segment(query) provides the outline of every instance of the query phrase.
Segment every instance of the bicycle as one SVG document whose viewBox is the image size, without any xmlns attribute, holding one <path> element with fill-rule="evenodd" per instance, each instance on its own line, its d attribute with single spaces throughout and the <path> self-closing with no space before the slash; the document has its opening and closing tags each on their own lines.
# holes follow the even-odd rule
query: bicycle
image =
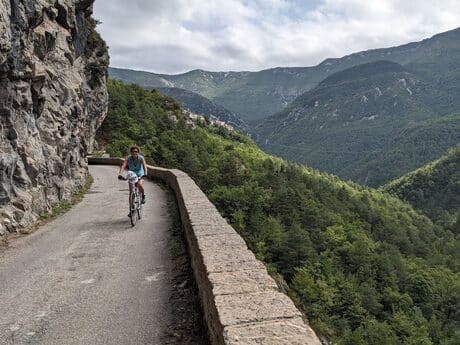
<svg viewBox="0 0 460 345">
<path fill-rule="evenodd" d="M 134 227 L 138 220 L 142 219 L 142 204 L 141 195 L 139 191 L 138 184 L 139 179 L 135 173 L 131 174 L 128 171 L 127 177 L 119 176 L 118 178 L 121 180 L 127 180 L 130 185 L 131 185 L 129 199 L 129 213 L 128 215 L 130 219 L 131 225 Z"/>
</svg>

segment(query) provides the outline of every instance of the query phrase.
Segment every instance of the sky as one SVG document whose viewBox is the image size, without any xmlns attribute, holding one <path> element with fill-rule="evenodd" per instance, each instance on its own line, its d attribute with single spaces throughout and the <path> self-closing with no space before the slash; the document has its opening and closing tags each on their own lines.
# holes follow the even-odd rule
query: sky
<svg viewBox="0 0 460 345">
<path fill-rule="evenodd" d="M 96 0 L 94 7 L 94 17 L 99 20 L 98 30 L 109 46 L 112 66 L 160 73 L 175 74 L 197 69 L 212 71 L 256 71 L 276 67 L 301 67 L 317 65 L 327 58 L 341 57 L 348 54 L 369 49 L 390 47 L 424 39 L 439 33 L 460 27 L 460 0 L 318 0 L 305 1 L 297 0 Z"/>
</svg>

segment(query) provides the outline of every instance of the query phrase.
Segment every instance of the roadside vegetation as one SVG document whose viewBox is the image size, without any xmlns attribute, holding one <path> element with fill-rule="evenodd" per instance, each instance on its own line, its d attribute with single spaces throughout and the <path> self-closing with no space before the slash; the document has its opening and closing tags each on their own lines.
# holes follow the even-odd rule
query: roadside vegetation
<svg viewBox="0 0 460 345">
<path fill-rule="evenodd" d="M 41 222 L 45 221 L 49 221 L 63 214 L 69 210 L 75 205 L 81 201 L 91 186 L 94 180 L 92 176 L 89 176 L 86 180 L 84 184 L 77 192 L 73 193 L 70 199 L 59 203 L 52 208 L 51 211 L 40 216 L 40 220 Z"/>
</svg>

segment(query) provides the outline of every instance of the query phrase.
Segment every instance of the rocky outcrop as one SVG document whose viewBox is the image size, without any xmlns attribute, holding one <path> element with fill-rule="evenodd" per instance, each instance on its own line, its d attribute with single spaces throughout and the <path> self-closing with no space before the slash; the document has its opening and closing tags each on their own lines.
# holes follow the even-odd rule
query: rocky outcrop
<svg viewBox="0 0 460 345">
<path fill-rule="evenodd" d="M 106 78 L 108 63 L 107 47 L 95 30 L 96 23 L 91 16 L 93 0 L 0 0 L 0 234 L 27 226 L 59 201 L 66 199 L 83 184 L 88 174 L 86 156 L 92 148 L 95 132 L 105 117 L 107 104 Z"/>
</svg>

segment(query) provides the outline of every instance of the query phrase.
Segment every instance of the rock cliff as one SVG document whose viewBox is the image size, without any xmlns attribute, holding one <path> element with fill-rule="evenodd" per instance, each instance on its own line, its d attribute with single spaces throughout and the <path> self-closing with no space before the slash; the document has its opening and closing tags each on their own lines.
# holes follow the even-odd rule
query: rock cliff
<svg viewBox="0 0 460 345">
<path fill-rule="evenodd" d="M 91 16 L 93 0 L 0 0 L 0 235 L 27 226 L 58 202 L 66 199 L 83 184 L 88 174 L 86 155 L 92 148 L 95 132 L 105 117 L 107 104 L 106 78 L 108 63 L 107 46 L 95 30 L 96 22 Z"/>
</svg>

